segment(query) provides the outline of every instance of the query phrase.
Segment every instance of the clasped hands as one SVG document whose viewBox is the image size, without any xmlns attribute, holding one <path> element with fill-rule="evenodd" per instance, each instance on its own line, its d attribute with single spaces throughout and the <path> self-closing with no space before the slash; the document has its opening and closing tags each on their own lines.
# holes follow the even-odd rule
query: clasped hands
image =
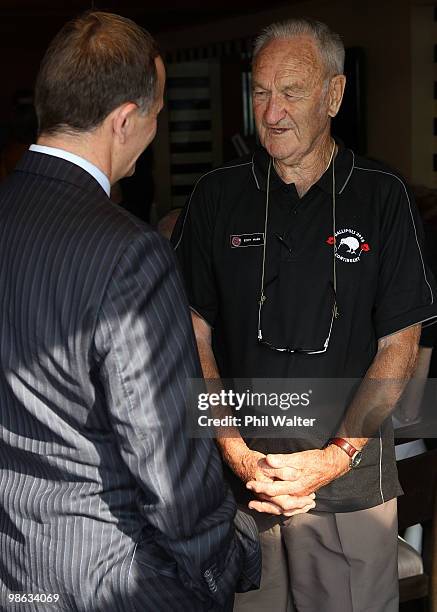
<svg viewBox="0 0 437 612">
<path fill-rule="evenodd" d="M 271 514 L 289 516 L 307 512 L 316 506 L 315 497 L 315 491 L 337 478 L 349 470 L 349 458 L 342 450 L 335 446 L 329 446 L 323 449 L 316 449 L 287 454 L 271 454 L 265 455 L 256 451 L 249 450 L 242 458 L 242 472 L 240 476 L 249 490 L 257 497 L 248 504 L 250 509 Z"/>
</svg>

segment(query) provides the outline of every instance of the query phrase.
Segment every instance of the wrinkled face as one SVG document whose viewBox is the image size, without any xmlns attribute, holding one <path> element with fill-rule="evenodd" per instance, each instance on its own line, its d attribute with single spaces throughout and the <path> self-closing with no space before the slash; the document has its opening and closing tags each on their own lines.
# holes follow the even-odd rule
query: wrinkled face
<svg viewBox="0 0 437 612">
<path fill-rule="evenodd" d="M 141 154 L 153 140 L 156 134 L 157 128 L 157 118 L 163 106 L 163 100 L 165 81 L 165 69 L 161 57 L 156 57 L 155 62 L 157 73 L 157 94 L 156 99 L 146 113 L 142 113 L 138 108 L 136 112 L 134 122 L 134 129 L 132 130 L 131 151 L 132 161 L 126 176 L 130 176 L 134 174 L 136 161 Z"/>
<path fill-rule="evenodd" d="M 313 150 L 322 137 L 329 133 L 330 125 L 330 87 L 317 46 L 310 36 L 304 35 L 288 39 L 273 40 L 262 49 L 256 58 L 253 68 L 253 105 L 256 126 L 261 143 L 272 157 L 289 164 L 297 163 Z"/>
</svg>

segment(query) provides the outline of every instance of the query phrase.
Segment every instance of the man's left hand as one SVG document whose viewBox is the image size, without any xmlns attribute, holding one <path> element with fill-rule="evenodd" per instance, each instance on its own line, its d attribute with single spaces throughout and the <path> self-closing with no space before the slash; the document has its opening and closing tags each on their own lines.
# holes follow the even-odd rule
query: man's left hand
<svg viewBox="0 0 437 612">
<path fill-rule="evenodd" d="M 275 479 L 273 482 L 249 481 L 246 486 L 255 493 L 274 497 L 282 495 L 294 495 L 299 496 L 308 495 L 324 486 L 349 471 L 350 467 L 350 460 L 347 454 L 341 449 L 333 444 L 323 449 L 310 450 L 288 454 L 267 454 L 266 459 L 267 466 L 263 468 L 265 474 Z"/>
</svg>

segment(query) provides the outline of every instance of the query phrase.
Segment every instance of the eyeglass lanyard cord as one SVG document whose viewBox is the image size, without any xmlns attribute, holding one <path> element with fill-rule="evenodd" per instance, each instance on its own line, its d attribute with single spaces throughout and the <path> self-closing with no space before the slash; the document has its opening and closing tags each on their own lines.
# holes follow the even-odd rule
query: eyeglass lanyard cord
<svg viewBox="0 0 437 612">
<path fill-rule="evenodd" d="M 332 150 L 330 164 L 332 160 L 332 213 L 333 217 L 332 221 L 333 225 L 333 275 L 334 301 L 334 317 L 338 318 L 339 314 L 336 297 L 337 295 L 337 289 L 336 266 L 336 232 L 336 186 L 334 166 L 335 164 L 334 156 L 335 148 L 335 142 Z"/>
<path fill-rule="evenodd" d="M 272 158 L 270 157 L 267 174 L 265 216 L 263 253 L 262 264 L 261 287 L 258 315 L 258 340 L 262 341 L 261 320 L 261 309 L 266 299 L 264 291 L 265 268 L 266 256 L 267 233 L 269 205 L 270 185 L 270 179 L 272 162 Z M 333 227 L 333 279 L 334 295 L 336 295 L 336 271 L 335 254 L 336 246 L 335 242 L 336 224 L 336 208 L 335 185 L 334 155 L 336 145 L 334 141 L 329 161 L 327 166 L 327 170 L 332 163 L 332 205 Z M 339 315 L 339 314 L 336 304 L 334 303 L 334 315 L 336 319 Z"/>
<path fill-rule="evenodd" d="M 270 157 L 267 174 L 267 183 L 266 190 L 267 188 L 266 198 L 265 213 L 264 234 L 263 255 L 262 264 L 261 287 L 260 297 L 259 301 L 258 318 L 258 340 L 262 340 L 261 321 L 261 309 L 263 304 L 266 299 L 264 292 L 265 265 L 266 255 L 267 230 L 268 218 L 269 203 L 270 183 L 270 177 L 272 161 L 272 158 Z"/>
</svg>

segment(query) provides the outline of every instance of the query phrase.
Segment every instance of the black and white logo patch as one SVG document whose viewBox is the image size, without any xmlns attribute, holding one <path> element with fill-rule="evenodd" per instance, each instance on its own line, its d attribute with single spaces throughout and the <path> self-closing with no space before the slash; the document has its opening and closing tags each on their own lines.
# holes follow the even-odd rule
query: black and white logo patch
<svg viewBox="0 0 437 612">
<path fill-rule="evenodd" d="M 361 254 L 364 252 L 368 252 L 371 250 L 369 245 L 358 231 L 348 228 L 336 231 L 335 237 L 331 236 L 326 240 L 326 243 L 333 246 L 335 250 L 335 257 L 346 263 L 354 263 L 360 261 Z"/>
<path fill-rule="evenodd" d="M 250 234 L 246 234 L 230 235 L 230 244 L 231 248 L 247 247 L 254 246 L 262 246 L 264 243 L 264 233 L 254 233 Z"/>
</svg>

